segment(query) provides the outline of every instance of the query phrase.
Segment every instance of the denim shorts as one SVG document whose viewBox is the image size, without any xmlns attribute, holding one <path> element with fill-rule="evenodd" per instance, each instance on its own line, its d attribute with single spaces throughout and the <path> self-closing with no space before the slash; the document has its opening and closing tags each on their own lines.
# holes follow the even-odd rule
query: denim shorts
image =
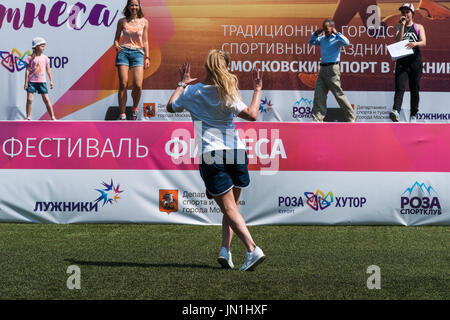
<svg viewBox="0 0 450 320">
<path fill-rule="evenodd" d="M 38 94 L 48 94 L 47 84 L 45 83 L 29 82 L 27 92 L 35 94 L 34 93 L 38 92 Z"/>
<path fill-rule="evenodd" d="M 131 68 L 139 66 L 144 66 L 144 55 L 141 51 L 137 50 L 130 49 L 126 47 L 123 47 L 123 51 L 117 53 L 115 66 L 116 65 L 117 66 L 123 65 L 128 66 Z"/>
<path fill-rule="evenodd" d="M 234 187 L 243 188 L 247 187 L 250 183 L 250 180 L 247 165 L 248 167 L 248 158 L 245 149 L 239 149 L 237 150 L 218 150 L 202 154 L 201 161 L 199 167 L 201 176 L 205 184 L 207 197 L 210 199 L 214 196 L 222 195 Z"/>
</svg>

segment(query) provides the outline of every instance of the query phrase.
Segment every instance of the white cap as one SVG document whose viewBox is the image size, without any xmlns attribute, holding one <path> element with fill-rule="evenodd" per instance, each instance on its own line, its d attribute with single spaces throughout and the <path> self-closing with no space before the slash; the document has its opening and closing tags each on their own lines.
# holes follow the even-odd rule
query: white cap
<svg viewBox="0 0 450 320">
<path fill-rule="evenodd" d="M 45 39 L 40 37 L 37 37 L 32 40 L 32 47 L 33 49 L 38 46 L 43 44 L 47 44 L 46 43 Z"/>
<path fill-rule="evenodd" d="M 414 11 L 414 7 L 412 3 L 405 3 L 398 9 L 401 10 L 403 8 L 407 8 L 411 10 L 413 13 Z"/>
</svg>

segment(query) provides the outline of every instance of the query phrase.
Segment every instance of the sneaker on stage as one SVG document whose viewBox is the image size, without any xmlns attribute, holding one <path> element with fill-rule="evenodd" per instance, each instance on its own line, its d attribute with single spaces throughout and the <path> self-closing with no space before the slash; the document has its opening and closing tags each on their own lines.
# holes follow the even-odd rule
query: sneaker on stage
<svg viewBox="0 0 450 320">
<path fill-rule="evenodd" d="M 264 261 L 266 257 L 263 252 L 259 247 L 257 247 L 251 252 L 247 252 L 246 255 L 246 259 L 244 263 L 240 269 L 240 271 L 253 271 L 260 263 Z"/>
<path fill-rule="evenodd" d="M 224 247 L 222 247 L 219 253 L 218 259 L 217 260 L 222 267 L 227 269 L 231 269 L 234 268 L 234 265 L 232 261 L 232 255 L 230 251 L 229 251 Z"/>
<path fill-rule="evenodd" d="M 392 121 L 395 122 L 399 122 L 399 115 L 398 111 L 394 110 L 391 112 L 390 112 L 389 116 Z"/>
<path fill-rule="evenodd" d="M 133 110 L 131 120 L 136 121 L 138 116 L 139 110 L 138 108 L 134 109 Z"/>
<path fill-rule="evenodd" d="M 410 119 L 411 124 L 412 123 L 416 123 L 417 121 L 417 120 L 416 116 L 411 116 Z"/>
<path fill-rule="evenodd" d="M 126 115 L 127 114 L 124 113 L 120 114 L 120 115 L 118 119 L 119 120 L 127 120 Z"/>
</svg>

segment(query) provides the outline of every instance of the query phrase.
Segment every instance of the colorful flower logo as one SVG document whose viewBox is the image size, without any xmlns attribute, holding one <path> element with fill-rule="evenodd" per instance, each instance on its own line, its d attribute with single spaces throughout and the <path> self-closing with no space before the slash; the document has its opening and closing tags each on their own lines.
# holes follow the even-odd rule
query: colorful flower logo
<svg viewBox="0 0 450 320">
<path fill-rule="evenodd" d="M 120 194 L 125 190 L 120 190 L 120 183 L 119 185 L 118 183 L 116 188 L 113 181 L 111 178 L 111 183 L 109 184 L 105 183 L 107 182 L 102 182 L 102 185 L 106 188 L 102 189 L 94 189 L 97 191 L 102 195 L 95 200 L 95 204 L 96 203 L 103 201 L 102 207 L 103 206 L 108 203 L 112 204 L 117 203 L 120 198 L 121 200 Z"/>
<path fill-rule="evenodd" d="M 260 112 L 268 112 L 272 110 L 272 108 L 271 108 L 273 105 L 270 100 L 269 101 L 266 97 L 264 100 L 261 100 L 260 109 L 259 107 Z"/>
</svg>

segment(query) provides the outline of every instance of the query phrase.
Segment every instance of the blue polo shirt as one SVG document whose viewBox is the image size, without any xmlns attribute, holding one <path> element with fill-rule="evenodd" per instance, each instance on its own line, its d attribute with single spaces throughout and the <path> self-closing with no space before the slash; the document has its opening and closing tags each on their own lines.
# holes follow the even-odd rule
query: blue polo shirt
<svg viewBox="0 0 450 320">
<path fill-rule="evenodd" d="M 318 37 L 313 33 L 309 40 L 309 44 L 317 46 L 320 46 L 321 50 L 321 63 L 331 63 L 340 61 L 340 51 L 341 47 L 345 46 L 350 44 L 349 40 L 345 36 L 340 33 L 335 34 L 331 34 L 329 38 L 324 35 Z"/>
</svg>

